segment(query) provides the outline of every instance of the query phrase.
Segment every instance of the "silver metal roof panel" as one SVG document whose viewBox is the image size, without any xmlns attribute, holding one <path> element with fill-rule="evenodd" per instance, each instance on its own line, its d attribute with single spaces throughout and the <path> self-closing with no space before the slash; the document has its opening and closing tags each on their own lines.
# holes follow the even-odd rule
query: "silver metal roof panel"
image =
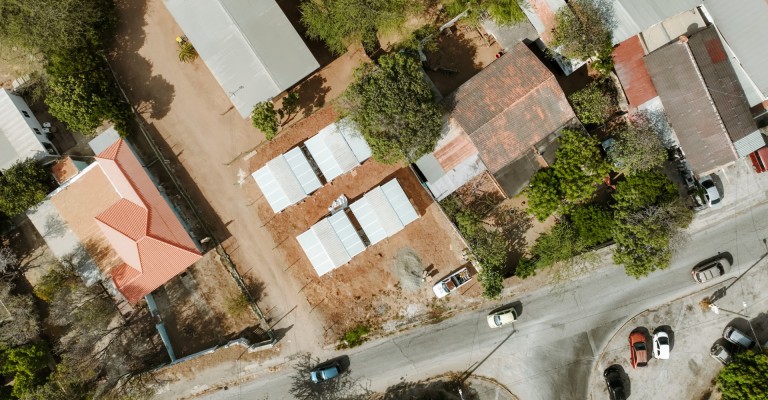
<svg viewBox="0 0 768 400">
<path fill-rule="evenodd" d="M 320 181 L 300 148 L 296 147 L 283 155 L 283 156 L 298 180 L 305 194 L 310 194 L 321 187 L 322 185 Z"/>
<path fill-rule="evenodd" d="M 388 237 L 387 233 L 381 223 L 377 214 L 371 205 L 365 197 L 363 197 L 353 203 L 349 206 L 358 222 L 359 222 L 369 241 L 370 245 L 375 244 L 387 238 Z"/>
<path fill-rule="evenodd" d="M 301 201 L 306 195 L 299 182 L 291 170 L 286 160 L 281 156 L 269 161 L 266 165 L 252 174 L 262 192 L 275 213 L 279 212 L 291 205 Z"/>
<path fill-rule="evenodd" d="M 382 226 L 387 234 L 388 237 L 393 235 L 403 229 L 404 226 L 386 196 L 381 187 L 376 187 L 364 195 L 377 215 Z"/>
<path fill-rule="evenodd" d="M 393 179 L 381 186 L 382 189 L 398 217 L 404 226 L 414 221 L 419 217 L 416 211 L 397 180 L 398 179 Z"/>
<path fill-rule="evenodd" d="M 347 215 L 343 210 L 327 218 L 350 257 L 353 257 L 365 250 L 365 246 L 356 230 L 349 219 Z"/>
<path fill-rule="evenodd" d="M 350 118 L 345 118 L 336 124 L 338 132 L 342 135 L 345 140 L 354 154 L 359 163 L 362 163 L 372 156 L 372 152 L 367 142 L 362 135 L 356 128 Z"/>
<path fill-rule="evenodd" d="M 321 276 L 333 270 L 336 267 L 325 250 L 315 232 L 311 228 L 297 237 L 297 240 L 307 256 L 319 276 Z"/>
<path fill-rule="evenodd" d="M 331 224 L 329 220 L 325 217 L 310 228 L 313 230 L 319 239 L 323 247 L 333 263 L 335 268 L 347 263 L 351 258 L 344 245 Z"/>
</svg>

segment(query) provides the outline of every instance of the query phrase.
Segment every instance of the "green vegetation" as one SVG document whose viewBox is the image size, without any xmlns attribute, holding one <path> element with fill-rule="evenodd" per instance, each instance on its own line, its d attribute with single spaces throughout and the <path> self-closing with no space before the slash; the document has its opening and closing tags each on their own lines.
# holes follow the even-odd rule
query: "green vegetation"
<svg viewBox="0 0 768 400">
<path fill-rule="evenodd" d="M 659 128 L 654 125 L 649 114 L 639 113 L 633 116 L 629 124 L 624 126 L 618 131 L 615 152 L 611 156 L 614 162 L 623 172 L 631 174 L 648 171 L 661 167 L 667 159 L 667 151 L 660 137 Z"/>
<path fill-rule="evenodd" d="M 47 182 L 51 179 L 46 170 L 33 159 L 30 158 L 23 161 L 18 162 L 2 172 L 0 176 L 0 212 L 10 216 L 14 216 L 23 213 L 28 209 L 35 206 L 43 200 L 48 192 Z"/>
<path fill-rule="evenodd" d="M 596 70 L 605 73 L 610 72 L 613 66 L 612 53 L 612 30 L 615 25 L 612 4 L 609 0 L 574 0 L 568 2 L 566 7 L 560 8 L 555 15 L 555 27 L 552 33 L 553 39 L 551 44 L 553 48 L 557 48 L 562 55 L 570 59 L 586 60 L 592 57 L 597 57 Z"/>
<path fill-rule="evenodd" d="M 575 112 L 580 121 L 586 125 L 594 124 L 595 125 L 601 125 L 607 121 L 617 108 L 615 103 L 613 94 L 606 90 L 607 83 L 603 82 L 593 82 L 584 88 L 570 95 L 569 98 L 573 106 Z"/>
<path fill-rule="evenodd" d="M 358 324 L 352 329 L 346 332 L 341 338 L 342 344 L 339 348 L 350 348 L 358 346 L 362 344 L 366 341 L 366 336 L 370 331 L 369 327 L 363 324 Z"/>
<path fill-rule="evenodd" d="M 616 224 L 614 231 L 615 248 L 613 257 L 616 264 L 623 264 L 628 275 L 638 278 L 647 275 L 657 269 L 668 268 L 671 257 L 670 243 L 675 240 L 680 228 L 687 226 L 692 219 L 692 211 L 678 199 L 677 188 L 662 172 L 650 171 L 627 176 L 626 181 L 618 183 L 613 199 L 617 203 L 613 206 Z"/>
<path fill-rule="evenodd" d="M 47 347 L 44 343 L 37 343 L 9 349 L 4 349 L 0 354 L 0 371 L 4 377 L 13 377 L 13 386 L 10 397 L 19 399 L 24 397 L 36 387 L 44 383 L 47 373 L 47 363 L 49 359 L 49 355 Z"/>
<path fill-rule="evenodd" d="M 768 355 L 758 353 L 750 351 L 735 355 L 735 361 L 726 366 L 721 370 L 716 379 L 717 384 L 722 394 L 722 400 L 760 400 L 768 398 Z"/>
<path fill-rule="evenodd" d="M 562 222 L 555 225 L 550 232 L 542 234 L 536 241 L 529 251 L 531 256 L 521 261 L 515 271 L 515 275 L 524 278 L 534 275 L 537 270 L 548 268 L 556 263 L 565 261 L 571 259 L 587 249 L 584 243 L 570 224 L 566 222 Z"/>
<path fill-rule="evenodd" d="M 610 167 L 601 154 L 598 145 L 598 141 L 582 131 L 564 129 L 560 138 L 560 146 L 556 152 L 556 159 L 551 167 L 538 171 L 532 178 L 527 193 L 529 201 L 529 212 L 542 222 L 554 212 L 567 212 L 573 205 L 586 203 L 591 200 L 598 186 L 610 170 Z"/>
<path fill-rule="evenodd" d="M 488 216 L 490 210 L 481 210 L 465 205 L 455 196 L 450 196 L 440 202 L 447 215 L 457 227 L 461 234 L 469 244 L 475 259 L 480 264 L 479 279 L 483 289 L 483 296 L 490 299 L 496 298 L 501 294 L 503 287 L 503 280 L 505 276 L 507 267 L 507 259 L 510 248 L 509 242 L 503 233 L 497 229 L 487 227 L 483 220 Z"/>
<path fill-rule="evenodd" d="M 116 130 L 122 135 L 127 134 L 127 124 L 131 117 L 130 107 L 123 99 L 117 88 L 105 59 L 94 48 L 77 48 L 56 53 L 51 56 L 46 71 L 48 77 L 45 100 L 51 114 L 63 122 L 71 129 L 86 135 L 95 134 L 95 129 L 106 121 L 114 123 Z"/>
<path fill-rule="evenodd" d="M 199 56 L 196 50 L 192 44 L 186 40 L 179 44 L 179 54 L 178 52 L 179 61 L 186 63 L 190 63 L 196 60 Z"/>
<path fill-rule="evenodd" d="M 429 24 L 421 27 L 409 34 L 407 38 L 396 44 L 394 47 L 394 52 L 404 52 L 415 57 L 418 57 L 418 50 L 421 49 L 427 52 L 434 52 L 438 50 L 437 43 L 437 39 L 440 33 L 439 27 Z"/>
<path fill-rule="evenodd" d="M 432 151 L 440 137 L 442 125 L 440 108 L 434 103 L 433 96 L 417 61 L 403 54 L 396 53 L 380 57 L 377 64 L 365 63 L 355 71 L 354 81 L 345 92 L 343 106 L 372 149 L 373 157 L 376 161 L 391 164 L 403 161 L 413 162 L 425 154 Z"/>
<path fill-rule="evenodd" d="M 241 293 L 233 295 L 226 300 L 225 307 L 228 313 L 233 316 L 238 317 L 245 313 L 249 312 L 250 303 L 247 297 Z"/>
<path fill-rule="evenodd" d="M 267 140 L 272 140 L 277 135 L 279 122 L 278 124 L 277 113 L 272 102 L 270 101 L 264 101 L 258 103 L 255 105 L 251 115 L 252 125 L 263 132 Z"/>
<path fill-rule="evenodd" d="M 490 18 L 499 25 L 511 25 L 526 20 L 526 15 L 522 10 L 528 6 L 526 0 L 445 0 L 444 3 L 446 12 L 451 18 L 467 10 L 468 13 L 464 20 L 469 24 L 473 26 L 480 26 L 482 15 L 487 14 Z"/>
<path fill-rule="evenodd" d="M 307 34 L 310 38 L 322 40 L 331 51 L 338 55 L 345 53 L 352 43 L 361 42 L 367 51 L 371 52 L 379 47 L 378 34 L 392 32 L 403 26 L 409 17 L 418 15 L 424 10 L 425 4 L 420 0 L 380 0 L 374 1 L 352 0 L 304 0 L 300 6 L 302 23 L 307 29 Z"/>
<path fill-rule="evenodd" d="M 45 88 L 41 90 L 52 115 L 63 122 L 71 129 L 86 135 L 92 135 L 96 127 L 110 120 L 121 135 L 127 135 L 127 123 L 131 116 L 131 108 L 122 98 L 104 56 L 107 41 L 116 22 L 114 3 L 109 0 L 66 0 L 58 1 L 36 0 L 8 0 L 0 3 L 0 13 L 3 17 L 3 23 L 0 29 L 0 44 L 15 46 L 25 49 L 30 56 L 43 55 L 48 60 L 41 80 Z"/>
<path fill-rule="evenodd" d="M 568 216 L 578 237 L 582 242 L 584 246 L 588 248 L 608 242 L 613 238 L 614 221 L 612 211 L 603 206 L 596 204 L 591 204 L 574 208 Z"/>
</svg>

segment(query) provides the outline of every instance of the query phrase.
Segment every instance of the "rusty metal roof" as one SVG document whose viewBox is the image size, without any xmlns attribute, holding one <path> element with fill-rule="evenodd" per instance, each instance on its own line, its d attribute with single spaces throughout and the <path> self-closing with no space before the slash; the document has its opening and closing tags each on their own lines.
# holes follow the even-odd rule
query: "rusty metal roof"
<svg viewBox="0 0 768 400">
<path fill-rule="evenodd" d="M 651 99 L 657 96 L 657 93 L 643 59 L 645 53 L 638 36 L 633 36 L 621 43 L 614 49 L 613 56 L 615 64 L 615 69 L 628 100 L 630 107 L 636 108 Z"/>
</svg>

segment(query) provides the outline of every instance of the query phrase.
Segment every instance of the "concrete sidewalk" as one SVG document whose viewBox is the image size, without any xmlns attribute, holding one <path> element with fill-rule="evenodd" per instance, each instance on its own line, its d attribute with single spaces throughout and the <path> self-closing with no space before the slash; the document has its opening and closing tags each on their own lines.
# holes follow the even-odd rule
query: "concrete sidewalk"
<svg viewBox="0 0 768 400">
<path fill-rule="evenodd" d="M 768 268 L 764 259 L 728 289 L 726 296 L 716 302 L 720 310 L 719 314 L 703 310 L 699 304 L 702 299 L 711 295 L 717 290 L 733 283 L 737 279 L 733 277 L 656 308 L 644 311 L 628 321 L 616 331 L 593 366 L 589 384 L 589 399 L 603 399 L 609 397 L 602 375 L 604 369 L 613 364 L 621 365 L 631 380 L 631 397 L 643 399 L 659 398 L 678 399 L 708 399 L 715 390 L 714 380 L 723 365 L 710 357 L 709 351 L 713 343 L 722 337 L 723 329 L 730 324 L 751 335 L 750 322 L 760 344 L 768 340 L 768 295 L 761 289 L 768 285 Z M 630 351 L 628 344 L 628 334 L 638 328 L 647 328 L 649 335 L 649 357 L 651 357 L 651 336 L 658 327 L 670 333 L 672 345 L 670 360 L 650 359 L 647 367 L 632 369 L 629 361 Z M 735 313 L 751 317 L 749 322 Z"/>
</svg>

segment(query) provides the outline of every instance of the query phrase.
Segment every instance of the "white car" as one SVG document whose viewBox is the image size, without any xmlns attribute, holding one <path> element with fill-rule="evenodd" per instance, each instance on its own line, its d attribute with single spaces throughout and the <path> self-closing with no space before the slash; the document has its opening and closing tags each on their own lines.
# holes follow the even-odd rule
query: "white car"
<svg viewBox="0 0 768 400">
<path fill-rule="evenodd" d="M 659 359 L 669 359 L 670 351 L 670 342 L 668 334 L 664 332 L 656 332 L 653 337 L 653 354 L 654 358 Z"/>
<path fill-rule="evenodd" d="M 517 317 L 516 311 L 513 306 L 508 306 L 510 307 L 496 311 L 492 313 L 487 316 L 487 321 L 488 325 L 492 328 L 498 328 L 511 323 L 515 321 Z"/>
<path fill-rule="evenodd" d="M 720 195 L 714 182 L 711 177 L 711 174 L 703 177 L 699 180 L 700 184 L 705 191 L 705 196 L 707 201 L 707 205 L 712 208 L 717 208 L 721 206 L 721 200 Z"/>
</svg>

